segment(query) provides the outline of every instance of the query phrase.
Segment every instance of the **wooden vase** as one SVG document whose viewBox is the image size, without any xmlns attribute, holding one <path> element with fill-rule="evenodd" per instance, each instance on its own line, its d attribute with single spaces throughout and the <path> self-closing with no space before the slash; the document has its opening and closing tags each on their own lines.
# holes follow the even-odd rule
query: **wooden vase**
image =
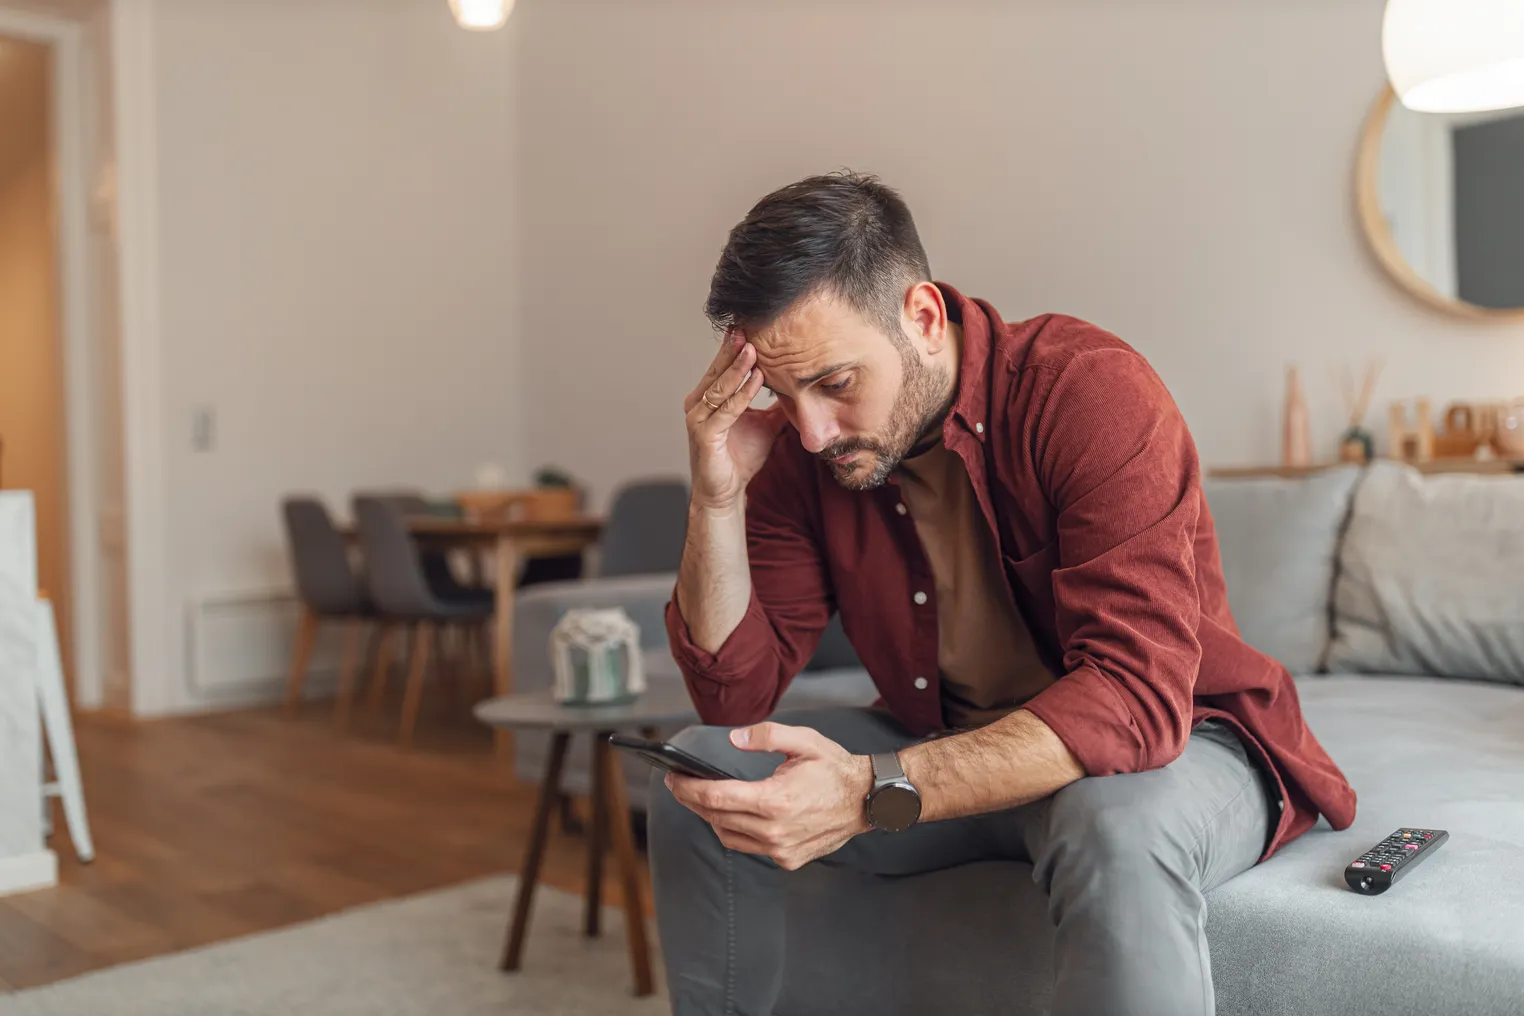
<svg viewBox="0 0 1524 1016">
<path fill-rule="evenodd" d="M 1283 467 L 1305 467 L 1311 465 L 1312 457 L 1308 411 L 1302 391 L 1298 369 L 1294 366 L 1288 369 L 1286 398 L 1283 421 Z"/>
</svg>

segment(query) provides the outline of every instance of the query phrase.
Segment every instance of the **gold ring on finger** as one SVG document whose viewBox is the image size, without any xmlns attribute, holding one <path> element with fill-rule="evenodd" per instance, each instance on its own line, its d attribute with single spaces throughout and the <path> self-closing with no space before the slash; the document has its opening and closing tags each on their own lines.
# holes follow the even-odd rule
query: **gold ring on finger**
<svg viewBox="0 0 1524 1016">
<path fill-rule="evenodd" d="M 702 397 L 702 402 L 712 410 L 717 411 L 723 406 L 723 398 L 718 403 L 711 401 L 711 394 L 718 398 L 720 397 L 717 394 L 707 390 Z"/>
</svg>

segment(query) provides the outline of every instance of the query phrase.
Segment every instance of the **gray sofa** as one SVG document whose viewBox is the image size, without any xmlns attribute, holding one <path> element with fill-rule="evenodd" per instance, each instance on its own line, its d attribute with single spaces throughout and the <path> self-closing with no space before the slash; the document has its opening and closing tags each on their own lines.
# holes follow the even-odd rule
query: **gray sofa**
<svg viewBox="0 0 1524 1016">
<path fill-rule="evenodd" d="M 1344 833 L 1321 824 L 1273 858 L 1209 894 L 1208 926 L 1218 1006 L 1224 1016 L 1357 1016 L 1403 1012 L 1512 1016 L 1524 1013 L 1524 477 L 1430 476 L 1380 462 L 1364 471 L 1349 466 L 1301 480 L 1209 480 L 1206 494 L 1219 530 L 1230 600 L 1245 638 L 1292 669 L 1309 724 L 1360 793 L 1357 821 Z M 1028 865 L 990 862 L 901 880 L 854 875 L 810 866 L 791 881 L 788 968 L 779 1013 L 1047 1013 L 1052 930 Z M 543 648 L 551 624 L 568 605 L 623 605 L 637 619 L 649 647 L 665 646 L 661 610 L 671 591 L 672 576 L 536 589 L 520 599 L 514 667 L 522 688 L 549 683 Z M 1363 849 L 1402 824 L 1447 828 L 1451 841 L 1386 895 L 1365 898 L 1344 888 L 1341 870 Z M 873 692 L 861 670 L 824 667 L 797 679 L 791 694 L 865 704 Z M 522 776 L 538 777 L 541 749 L 526 742 L 519 759 Z M 571 779 L 585 787 L 585 761 Z"/>
</svg>

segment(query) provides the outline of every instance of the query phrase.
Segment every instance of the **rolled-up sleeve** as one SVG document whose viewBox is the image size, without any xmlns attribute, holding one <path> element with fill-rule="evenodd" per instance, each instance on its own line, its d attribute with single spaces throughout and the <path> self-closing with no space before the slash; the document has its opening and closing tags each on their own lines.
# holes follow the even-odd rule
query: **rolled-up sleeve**
<svg viewBox="0 0 1524 1016">
<path fill-rule="evenodd" d="M 1057 628 L 1065 674 L 1027 703 L 1026 708 L 1053 729 L 1091 776 L 1150 770 L 1167 764 L 1180 754 L 1189 735 L 1201 649 L 1197 637 L 1201 611 L 1195 573 L 1194 542 L 1202 497 L 1198 456 L 1185 422 L 1163 383 L 1140 355 L 1126 349 L 1101 349 L 1079 354 L 1055 374 L 1034 429 L 1033 456 L 1058 516 L 1058 563 L 1052 576 Z"/>
<path fill-rule="evenodd" d="M 801 476 L 784 441 L 798 439 L 792 428 L 784 428 L 767 461 L 747 489 L 746 523 L 752 592 L 745 616 L 716 653 L 708 652 L 693 643 L 676 591 L 665 609 L 669 644 L 702 720 L 711 725 L 741 725 L 761 721 L 771 714 L 788 685 L 810 659 L 835 607 L 817 536 L 818 504 L 812 477 Z"/>
</svg>

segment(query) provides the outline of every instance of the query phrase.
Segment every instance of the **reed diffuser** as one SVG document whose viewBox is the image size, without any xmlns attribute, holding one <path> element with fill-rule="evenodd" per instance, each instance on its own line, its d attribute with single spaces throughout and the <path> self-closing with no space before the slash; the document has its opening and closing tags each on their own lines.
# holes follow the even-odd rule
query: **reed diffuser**
<svg viewBox="0 0 1524 1016">
<path fill-rule="evenodd" d="M 1364 425 L 1381 367 L 1380 361 L 1371 361 L 1366 368 L 1363 384 L 1357 396 L 1354 390 L 1352 378 L 1346 367 L 1341 380 L 1341 386 L 1346 404 L 1350 413 L 1348 429 L 1341 435 L 1339 456 L 1341 461 L 1363 464 L 1370 462 L 1374 457 L 1374 436 Z"/>
</svg>

